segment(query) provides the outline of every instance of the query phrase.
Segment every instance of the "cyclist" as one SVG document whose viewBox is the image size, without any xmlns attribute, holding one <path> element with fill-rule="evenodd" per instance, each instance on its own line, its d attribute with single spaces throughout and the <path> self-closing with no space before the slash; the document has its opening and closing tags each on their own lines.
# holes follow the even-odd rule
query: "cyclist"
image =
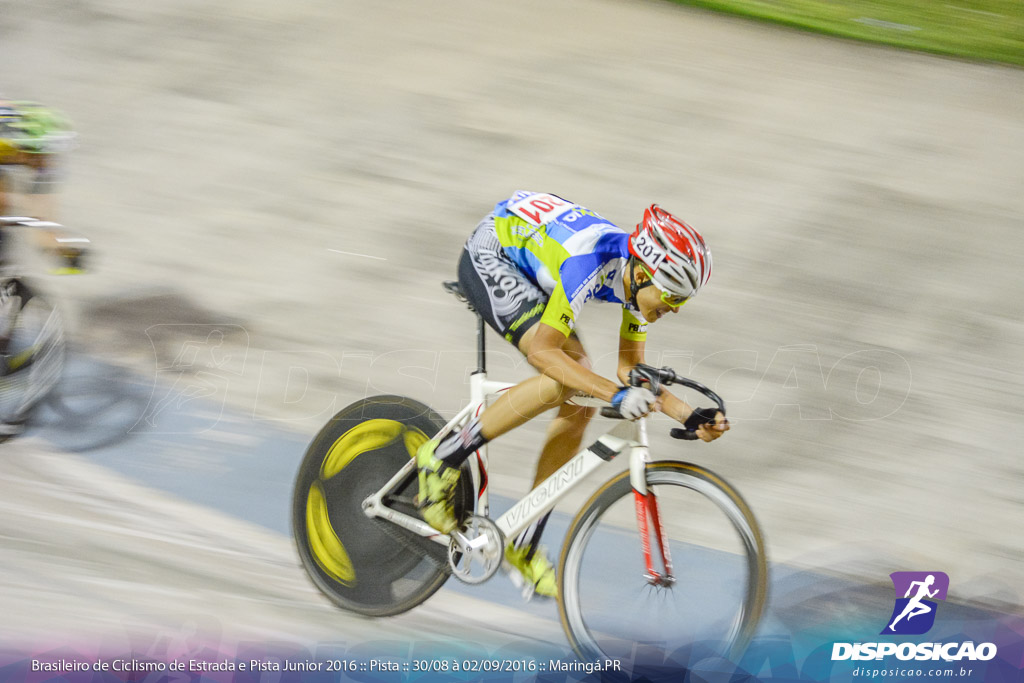
<svg viewBox="0 0 1024 683">
<path fill-rule="evenodd" d="M 45 220 L 54 218 L 52 195 L 58 180 L 57 161 L 59 154 L 68 148 L 74 136 L 67 121 L 59 114 L 36 103 L 20 101 L 8 101 L 0 99 L 0 217 L 11 213 L 10 194 L 13 186 L 9 171 L 19 166 L 30 171 L 26 191 L 35 200 L 31 205 L 23 207 L 19 213 L 34 216 L 37 220 L 28 219 L 9 221 L 11 225 L 31 228 L 36 245 L 59 257 L 60 265 L 52 271 L 57 274 L 79 273 L 89 241 Z M 7 354 L 14 318 L 12 309 L 14 302 L 8 295 L 0 298 L 0 376 L 12 371 Z M 0 221 L 0 272 L 8 265 L 9 240 L 5 239 L 6 226 Z"/>
<path fill-rule="evenodd" d="M 559 407 L 549 429 L 536 471 L 534 487 L 552 474 L 576 453 L 593 410 L 566 402 L 579 393 L 607 400 L 627 419 L 636 419 L 657 410 L 691 427 L 705 443 L 720 437 L 730 427 L 721 412 L 694 409 L 666 391 L 656 397 L 648 388 L 626 386 L 630 368 L 643 362 L 647 324 L 679 310 L 710 279 L 712 256 L 698 232 L 656 204 L 649 207 L 631 235 L 594 212 L 552 194 L 518 191 L 484 218 L 467 241 L 458 266 L 459 282 L 465 295 L 490 326 L 521 351 L 541 374 L 514 386 L 460 431 L 424 444 L 417 453 L 421 514 L 432 527 L 446 534 L 457 526 L 451 503 L 461 463 L 483 445 L 549 409 Z M 595 374 L 575 328 L 584 304 L 593 299 L 622 305 L 617 383 Z M 554 567 L 538 545 L 547 515 L 507 546 L 504 559 L 520 574 L 526 595 L 556 596 L 557 590 Z"/>
<path fill-rule="evenodd" d="M 0 217 L 11 213 L 10 196 L 13 186 L 10 170 L 16 167 L 27 169 L 30 177 L 25 188 L 34 201 L 20 210 L 21 215 L 29 215 L 38 219 L 52 220 L 55 214 L 52 197 L 59 177 L 58 160 L 60 153 L 69 148 L 74 135 L 67 120 L 61 115 L 37 103 L 21 101 L 6 101 L 0 98 Z M 80 250 L 68 247 L 69 243 L 60 239 L 63 233 L 45 228 L 36 231 L 36 238 L 40 246 L 60 255 L 64 262 L 60 272 L 77 271 Z M 0 266 L 6 263 L 6 247 L 4 243 L 4 230 L 0 229 Z"/>
</svg>

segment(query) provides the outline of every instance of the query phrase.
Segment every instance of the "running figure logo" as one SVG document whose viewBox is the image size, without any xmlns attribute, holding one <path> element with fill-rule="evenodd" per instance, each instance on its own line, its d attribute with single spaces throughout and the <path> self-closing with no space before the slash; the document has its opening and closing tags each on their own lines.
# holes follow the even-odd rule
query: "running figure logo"
<svg viewBox="0 0 1024 683">
<path fill-rule="evenodd" d="M 949 583 L 949 577 L 944 572 L 894 572 L 890 576 L 893 582 L 897 597 L 888 624 L 880 634 L 920 635 L 930 630 L 934 624 L 937 604 L 934 600 L 945 600 Z"/>
</svg>

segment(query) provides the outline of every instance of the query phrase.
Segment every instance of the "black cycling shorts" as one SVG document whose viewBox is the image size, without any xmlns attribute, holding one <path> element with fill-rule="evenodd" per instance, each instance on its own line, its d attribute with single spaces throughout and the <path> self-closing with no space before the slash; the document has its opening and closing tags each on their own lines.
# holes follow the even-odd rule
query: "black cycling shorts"
<svg viewBox="0 0 1024 683">
<path fill-rule="evenodd" d="M 463 292 L 475 309 L 493 329 L 518 348 L 521 336 L 542 318 L 549 296 L 517 267 L 504 251 L 495 231 L 493 214 L 488 214 L 468 239 L 458 265 L 458 279 Z"/>
</svg>

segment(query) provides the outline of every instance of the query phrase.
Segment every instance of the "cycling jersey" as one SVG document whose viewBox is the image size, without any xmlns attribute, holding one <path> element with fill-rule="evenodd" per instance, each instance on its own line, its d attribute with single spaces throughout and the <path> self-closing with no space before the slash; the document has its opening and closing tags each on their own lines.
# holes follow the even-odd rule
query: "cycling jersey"
<svg viewBox="0 0 1024 683">
<path fill-rule="evenodd" d="M 67 120 L 60 114 L 36 103 L 23 101 L 11 102 L 0 99 L 0 164 L 24 164 L 25 155 L 50 155 L 57 154 L 70 148 L 74 135 Z"/>
<path fill-rule="evenodd" d="M 622 275 L 629 257 L 627 233 L 593 211 L 551 194 L 517 191 L 512 197 L 497 204 L 494 213 L 495 231 L 505 251 L 514 263 L 550 297 L 540 321 L 568 335 L 574 329 L 583 305 L 591 299 L 620 304 L 623 310 L 622 337 L 642 341 L 646 336 L 646 322 L 626 300 Z"/>
</svg>

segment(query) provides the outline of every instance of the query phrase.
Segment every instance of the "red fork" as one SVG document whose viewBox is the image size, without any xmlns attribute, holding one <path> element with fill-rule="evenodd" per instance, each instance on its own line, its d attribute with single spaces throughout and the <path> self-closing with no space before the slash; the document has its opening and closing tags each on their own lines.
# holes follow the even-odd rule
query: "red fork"
<svg viewBox="0 0 1024 683">
<path fill-rule="evenodd" d="M 646 495 L 642 494 L 634 489 L 635 508 L 642 549 L 646 565 L 646 572 L 645 577 L 651 585 L 669 586 L 674 582 L 674 578 L 670 553 L 661 520 L 656 495 L 649 491 Z M 653 527 L 664 572 L 659 572 L 654 568 L 651 547 L 650 527 Z"/>
</svg>

